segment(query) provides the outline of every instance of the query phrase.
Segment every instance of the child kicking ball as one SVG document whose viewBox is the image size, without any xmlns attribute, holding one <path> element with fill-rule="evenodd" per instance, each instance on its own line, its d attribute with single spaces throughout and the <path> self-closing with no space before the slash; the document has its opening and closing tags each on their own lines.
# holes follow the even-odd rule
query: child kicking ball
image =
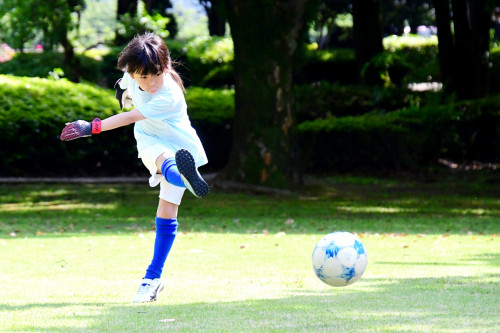
<svg viewBox="0 0 500 333">
<path fill-rule="evenodd" d="M 91 122 L 79 120 L 66 124 L 60 136 L 61 140 L 66 141 L 97 134 L 134 123 L 134 134 L 137 143 L 138 155 L 151 174 L 149 181 L 150 186 L 154 187 L 160 184 L 159 202 L 156 214 L 156 232 L 153 257 L 133 301 L 138 302 L 148 302 L 156 300 L 159 294 L 164 289 L 164 282 L 161 276 L 165 262 L 176 236 L 178 224 L 177 220 L 178 208 L 186 188 L 197 197 L 205 197 L 209 192 L 209 187 L 196 169 L 208 162 L 203 146 L 188 117 L 183 82 L 172 66 L 169 52 L 165 43 L 160 37 L 151 32 L 136 36 L 119 54 L 117 67 L 125 73 L 115 86 L 116 95 L 122 109 L 134 107 L 131 111 L 127 111 L 102 120 L 96 118 Z"/>
</svg>

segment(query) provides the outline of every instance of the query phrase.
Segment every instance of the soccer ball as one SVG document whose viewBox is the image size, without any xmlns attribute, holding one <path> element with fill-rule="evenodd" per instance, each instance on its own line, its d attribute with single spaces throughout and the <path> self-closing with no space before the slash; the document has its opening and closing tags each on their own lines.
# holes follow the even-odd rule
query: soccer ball
<svg viewBox="0 0 500 333">
<path fill-rule="evenodd" d="M 354 234 L 347 232 L 335 232 L 326 235 L 318 242 L 313 252 L 312 257 L 313 270 L 319 279 L 330 286 L 339 287 L 350 285 L 360 279 L 366 268 L 368 261 L 367 254 L 361 240 Z"/>
</svg>

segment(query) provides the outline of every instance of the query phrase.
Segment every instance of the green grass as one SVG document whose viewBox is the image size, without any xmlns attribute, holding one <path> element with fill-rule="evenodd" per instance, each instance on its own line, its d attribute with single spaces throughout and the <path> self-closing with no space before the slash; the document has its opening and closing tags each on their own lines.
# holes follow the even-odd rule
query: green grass
<svg viewBox="0 0 500 333">
<path fill-rule="evenodd" d="M 500 332 L 500 238 L 500 196 L 497 179 L 461 181 L 455 179 L 425 184 L 408 181 L 340 177 L 310 181 L 307 190 L 300 195 L 284 198 L 215 191 L 202 201 L 186 194 L 179 213 L 180 231 L 166 265 L 165 275 L 168 285 L 157 302 L 137 305 L 130 303 L 152 254 L 157 191 L 145 185 L 2 185 L 0 191 L 0 332 L 150 332 L 160 330 L 195 332 L 345 331 L 356 332 Z M 362 279 L 349 287 L 333 288 L 322 283 L 312 272 L 311 255 L 315 244 L 324 234 L 339 230 L 355 232 L 361 236 L 369 255 L 369 264 Z"/>
</svg>

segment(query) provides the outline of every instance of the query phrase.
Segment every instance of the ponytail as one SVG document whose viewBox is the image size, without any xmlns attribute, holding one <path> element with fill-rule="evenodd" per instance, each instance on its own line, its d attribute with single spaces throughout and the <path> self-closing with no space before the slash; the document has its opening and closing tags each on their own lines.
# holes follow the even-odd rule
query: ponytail
<svg viewBox="0 0 500 333">
<path fill-rule="evenodd" d="M 172 66 L 172 62 L 170 62 L 168 71 L 171 75 L 173 79 L 178 85 L 184 93 L 186 92 L 182 79 Z"/>
</svg>

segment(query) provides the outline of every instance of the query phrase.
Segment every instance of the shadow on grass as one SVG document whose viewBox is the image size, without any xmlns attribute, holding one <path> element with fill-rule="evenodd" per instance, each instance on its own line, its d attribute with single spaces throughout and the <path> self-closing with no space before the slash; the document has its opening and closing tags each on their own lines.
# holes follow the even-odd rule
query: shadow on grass
<svg viewBox="0 0 500 333">
<path fill-rule="evenodd" d="M 191 332 L 218 332 L 281 331 L 331 332 L 335 331 L 368 332 L 375 330 L 397 332 L 433 331 L 438 332 L 498 332 L 500 305 L 498 301 L 499 277 L 491 275 L 474 277 L 454 276 L 434 278 L 396 279 L 390 280 L 366 279 L 355 288 L 327 288 L 320 290 L 297 289 L 288 291 L 288 296 L 277 299 L 257 299 L 227 302 L 214 300 L 209 302 L 180 304 L 181 300 L 175 300 L 175 291 L 165 291 L 158 302 L 145 304 L 69 303 L 41 303 L 16 306 L 1 306 L 2 311 L 10 312 L 31 310 L 40 307 L 45 308 L 48 316 L 56 310 L 63 321 L 76 319 L 79 327 L 63 327 L 55 322 L 49 327 L 26 326 L 14 331 L 63 332 L 148 332 L 169 330 Z M 83 308 L 83 312 L 91 315 L 80 316 L 71 309 L 75 305 Z"/>
<path fill-rule="evenodd" d="M 261 233 L 264 229 L 272 232 L 284 231 L 288 233 L 323 232 L 343 228 L 358 232 L 407 232 L 456 233 L 471 232 L 500 233 L 500 195 L 494 185 L 461 184 L 446 186 L 439 184 L 388 183 L 381 181 L 377 183 L 361 184 L 326 182 L 319 189 L 284 198 L 275 196 L 220 192 L 216 190 L 203 200 L 197 199 L 186 193 L 179 211 L 180 224 L 184 231 L 230 232 L 241 233 Z M 152 189 L 145 185 L 57 185 L 4 185 L 0 186 L 0 237 L 7 237 L 10 233 L 37 234 L 77 231 L 100 232 L 135 232 L 139 229 L 148 230 L 154 225 L 154 217 L 158 200 L 157 189 Z"/>
<path fill-rule="evenodd" d="M 451 266 L 451 267 L 455 266 L 477 266 L 478 264 L 483 265 L 500 267 L 500 253 L 484 253 L 484 254 L 471 257 L 464 259 L 458 259 L 454 261 L 441 262 L 429 262 L 407 261 L 377 261 L 376 264 L 379 265 L 387 265 L 396 266 L 400 265 L 405 266 L 438 266 L 442 267 Z"/>
</svg>

